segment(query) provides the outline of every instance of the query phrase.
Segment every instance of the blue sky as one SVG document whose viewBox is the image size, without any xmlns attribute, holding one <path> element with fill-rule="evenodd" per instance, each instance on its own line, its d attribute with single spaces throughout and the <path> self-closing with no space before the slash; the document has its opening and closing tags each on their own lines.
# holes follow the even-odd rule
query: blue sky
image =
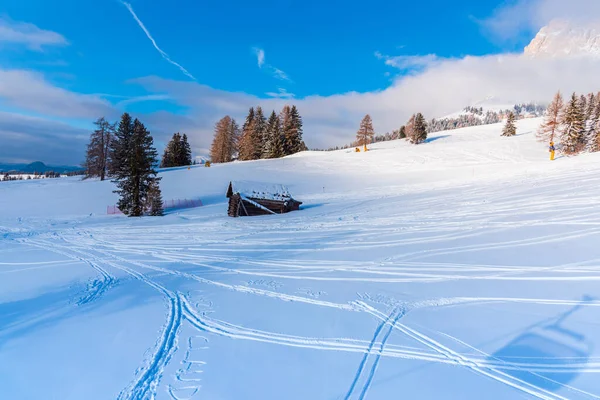
<svg viewBox="0 0 600 400">
<path fill-rule="evenodd" d="M 82 157 L 81 150 L 92 120 L 103 115 L 115 119 L 123 110 L 137 115 L 153 129 L 159 148 L 173 131 L 188 131 L 197 154 L 204 152 L 210 142 L 212 127 L 218 118 L 230 113 L 239 120 L 249 105 L 264 104 L 265 108 L 280 108 L 285 102 L 298 103 L 306 124 L 306 142 L 313 147 L 347 143 L 352 139 L 361 104 L 367 105 L 363 113 L 394 112 L 394 99 L 385 97 L 391 88 L 407 84 L 441 66 L 470 59 L 485 60 L 487 56 L 520 52 L 547 19 L 532 4 L 537 3 L 540 9 L 556 0 L 506 1 L 499 0 L 450 2 L 439 0 L 416 2 L 382 0 L 360 1 L 270 0 L 251 3 L 242 1 L 132 0 L 129 5 L 117 0 L 79 1 L 7 0 L 0 7 L 0 83 L 0 140 L 21 140 L 24 145 L 12 144 L 9 152 L 0 150 L 0 161 L 26 161 L 40 159 L 50 162 L 76 163 Z M 408 110 L 399 106 L 396 121 L 387 116 L 381 119 L 382 130 L 401 124 Z M 43 144 L 58 130 L 68 132 L 54 139 L 51 155 Z M 60 146 L 71 136 L 78 144 Z M 335 111 L 324 113 L 329 104 Z"/>
<path fill-rule="evenodd" d="M 129 3 L 161 48 L 203 83 L 215 88 L 231 91 L 243 91 L 260 97 L 281 87 L 298 96 L 327 95 L 352 91 L 362 92 L 383 89 L 389 85 L 390 77 L 384 74 L 395 72 L 375 57 L 374 52 L 396 55 L 436 54 L 443 57 L 459 57 L 467 54 L 480 55 L 515 49 L 514 43 L 495 43 L 483 34 L 476 20 L 488 17 L 502 2 L 498 0 L 457 2 L 449 7 L 447 1 L 408 2 L 383 0 L 373 0 L 368 3 L 336 0 L 326 1 L 262 1 L 252 8 L 245 1 L 221 1 L 201 2 L 190 0 L 133 1 Z M 71 45 L 42 54 L 23 51 L 16 54 L 1 54 L 2 64 L 17 68 L 33 68 L 48 73 L 53 81 L 77 91 L 87 93 L 106 92 L 110 94 L 128 96 L 141 94 L 141 90 L 125 83 L 130 79 L 151 75 L 174 79 L 183 79 L 178 69 L 164 62 L 123 4 L 116 0 L 92 1 L 65 0 L 54 2 L 43 0 L 18 0 L 4 5 L 4 12 L 14 20 L 30 22 L 41 28 L 61 33 Z M 266 71 L 259 69 L 253 48 L 264 49 L 266 62 L 283 71 L 289 76 L 289 80 L 278 80 Z"/>
</svg>

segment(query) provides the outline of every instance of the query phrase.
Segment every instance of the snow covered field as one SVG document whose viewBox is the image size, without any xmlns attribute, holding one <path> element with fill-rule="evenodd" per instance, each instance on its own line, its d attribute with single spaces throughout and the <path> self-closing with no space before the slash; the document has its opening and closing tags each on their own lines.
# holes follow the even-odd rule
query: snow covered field
<svg viewBox="0 0 600 400">
<path fill-rule="evenodd" d="M 0 186 L 0 398 L 13 399 L 335 399 L 587 399 L 600 397 L 600 176 L 599 154 L 549 161 L 545 145 L 536 143 L 533 134 L 540 120 L 522 120 L 517 138 L 499 138 L 500 125 L 469 128 L 434 134 L 426 144 L 414 147 L 403 141 L 376 144 L 371 152 L 309 152 L 279 160 L 259 161 L 161 172 L 164 198 L 201 198 L 205 207 L 172 212 L 164 218 L 131 219 L 105 215 L 107 206 L 116 202 L 111 183 L 72 179 L 8 182 Z M 229 180 L 249 180 L 286 184 L 297 199 L 304 202 L 303 210 L 285 215 L 228 219 L 225 193 Z"/>
</svg>

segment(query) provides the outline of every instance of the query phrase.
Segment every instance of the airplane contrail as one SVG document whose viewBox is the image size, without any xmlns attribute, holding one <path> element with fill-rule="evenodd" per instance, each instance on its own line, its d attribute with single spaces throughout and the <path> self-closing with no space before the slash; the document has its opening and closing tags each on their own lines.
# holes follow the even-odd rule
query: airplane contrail
<svg viewBox="0 0 600 400">
<path fill-rule="evenodd" d="M 185 75 L 194 80 L 197 79 L 182 66 L 170 58 L 167 53 L 166 53 L 159 47 L 154 39 L 148 30 L 143 23 L 138 17 L 134 11 L 130 3 L 121 0 L 121 3 L 127 8 L 134 18 L 140 27 L 144 32 L 155 48 L 165 60 L 179 68 Z"/>
</svg>

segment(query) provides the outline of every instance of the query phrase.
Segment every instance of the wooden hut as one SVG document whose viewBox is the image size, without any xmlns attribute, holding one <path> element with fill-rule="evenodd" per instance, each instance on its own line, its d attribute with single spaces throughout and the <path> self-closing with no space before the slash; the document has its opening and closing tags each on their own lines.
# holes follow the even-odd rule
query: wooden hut
<svg viewBox="0 0 600 400">
<path fill-rule="evenodd" d="M 246 182 L 237 182 L 231 181 L 227 191 L 227 197 L 229 201 L 228 215 L 231 217 L 248 216 L 275 214 L 281 214 L 298 210 L 302 203 L 293 199 L 287 188 L 283 185 Z"/>
</svg>

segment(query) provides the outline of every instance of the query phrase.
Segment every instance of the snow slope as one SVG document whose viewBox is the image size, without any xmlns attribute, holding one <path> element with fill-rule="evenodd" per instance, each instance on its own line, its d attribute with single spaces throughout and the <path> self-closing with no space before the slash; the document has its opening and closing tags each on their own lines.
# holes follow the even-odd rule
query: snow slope
<svg viewBox="0 0 600 400">
<path fill-rule="evenodd" d="M 598 284 L 600 280 L 598 240 L 600 235 L 600 171 L 598 154 L 549 161 L 545 146 L 536 142 L 533 134 L 540 120 L 519 120 L 519 137 L 500 138 L 500 124 L 435 133 L 425 145 L 413 146 L 401 141 L 376 144 L 370 152 L 307 152 L 280 160 L 249 162 L 161 172 L 164 198 L 202 198 L 204 207 L 173 212 L 163 218 L 132 219 L 105 215 L 106 206 L 115 202 L 111 183 L 65 179 L 2 183 L 0 191 L 0 398 L 21 399 L 450 399 L 587 399 L 600 397 L 600 344 Z M 304 209 L 285 215 L 233 219 L 226 216 L 225 192 L 230 179 L 285 184 Z"/>
</svg>

